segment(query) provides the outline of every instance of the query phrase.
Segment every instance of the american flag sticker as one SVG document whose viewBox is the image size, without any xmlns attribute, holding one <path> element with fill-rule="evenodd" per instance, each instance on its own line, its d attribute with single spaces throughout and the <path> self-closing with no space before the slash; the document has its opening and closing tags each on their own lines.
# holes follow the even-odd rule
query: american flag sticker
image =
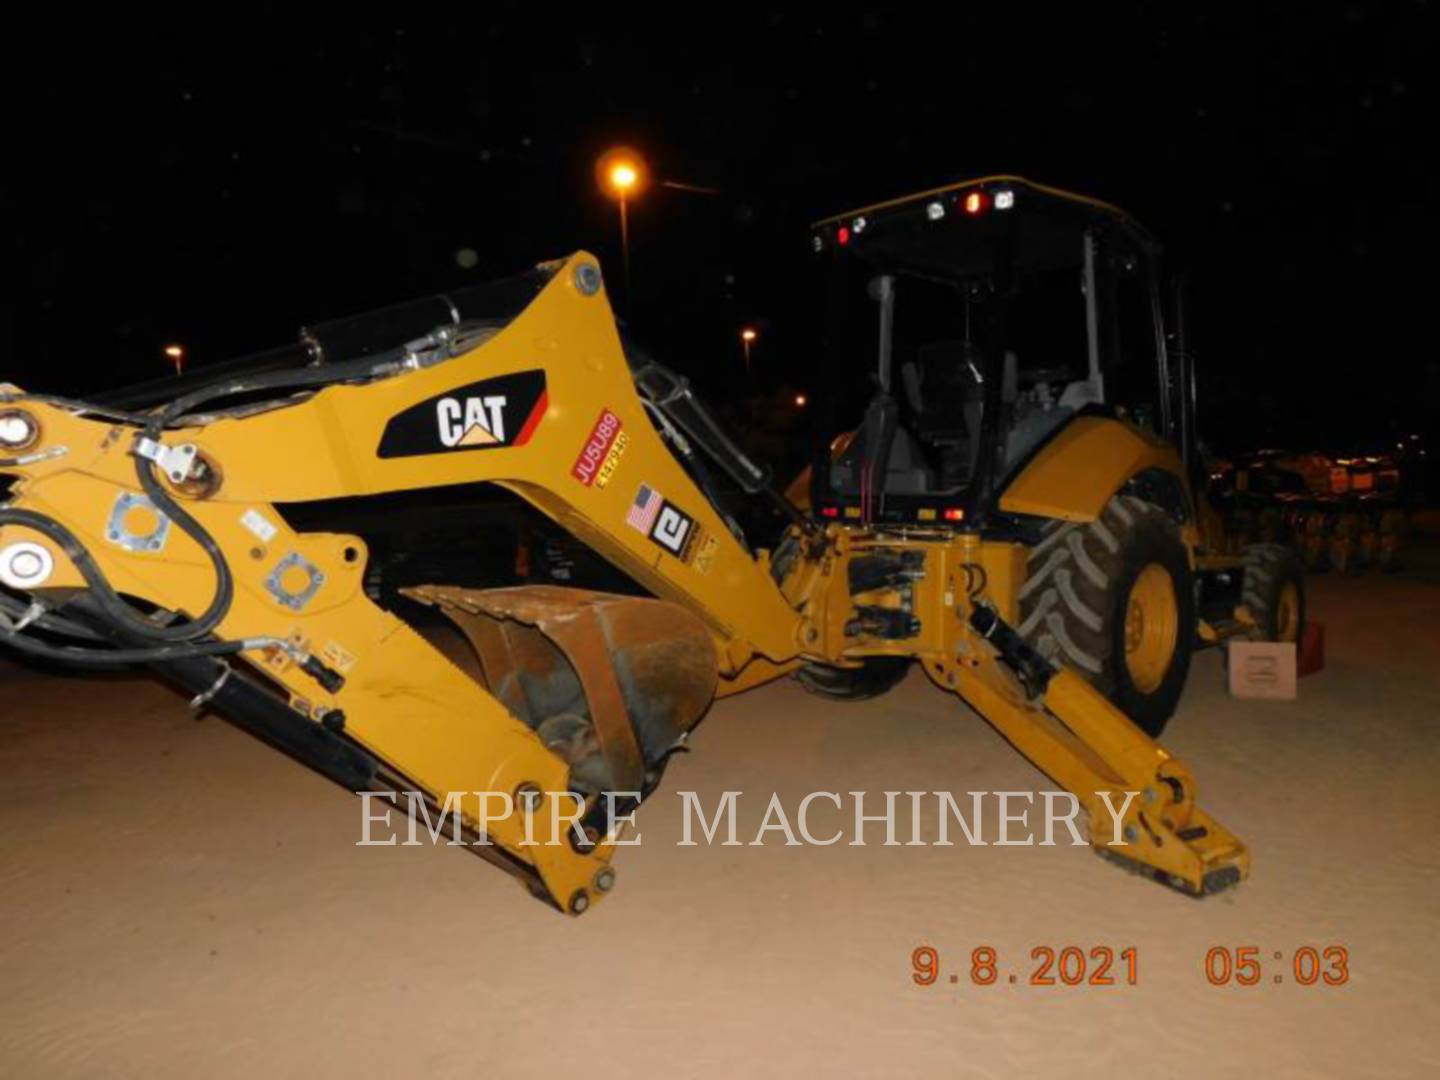
<svg viewBox="0 0 1440 1080">
<path fill-rule="evenodd" d="M 664 501 L 660 494 L 642 483 L 626 516 L 626 523 L 647 536 Z"/>
</svg>

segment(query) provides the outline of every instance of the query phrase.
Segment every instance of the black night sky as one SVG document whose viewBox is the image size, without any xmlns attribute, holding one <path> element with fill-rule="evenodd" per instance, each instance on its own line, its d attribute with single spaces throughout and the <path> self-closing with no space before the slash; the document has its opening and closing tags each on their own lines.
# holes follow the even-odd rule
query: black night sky
<svg viewBox="0 0 1440 1080">
<path fill-rule="evenodd" d="M 210 9 L 97 23 L 78 14 L 10 35 L 6 222 L 10 238 L 0 376 L 35 390 L 85 392 L 164 375 L 166 342 L 185 342 L 195 366 L 292 340 L 298 325 L 509 272 L 587 246 L 619 280 L 616 210 L 595 188 L 594 158 L 614 142 L 643 150 L 657 177 L 720 189 L 715 196 L 654 187 L 633 207 L 634 327 L 664 359 L 722 399 L 742 388 L 738 327 L 761 327 L 755 356 L 762 380 L 804 388 L 824 378 L 806 308 L 807 222 L 864 203 L 987 172 L 1014 172 L 1123 205 L 1165 240 L 1169 264 L 1192 273 L 1204 425 L 1222 446 L 1359 447 L 1434 423 L 1437 376 L 1433 304 L 1436 209 L 1433 173 L 1435 12 L 1422 0 L 1386 4 L 1108 4 L 1060 18 L 1041 7 L 980 4 L 880 6 L 820 16 L 776 8 L 681 5 L 662 17 L 611 4 L 579 18 L 558 7 L 497 4 L 424 12 L 402 22 L 351 9 L 310 20 L 289 8 Z"/>
</svg>

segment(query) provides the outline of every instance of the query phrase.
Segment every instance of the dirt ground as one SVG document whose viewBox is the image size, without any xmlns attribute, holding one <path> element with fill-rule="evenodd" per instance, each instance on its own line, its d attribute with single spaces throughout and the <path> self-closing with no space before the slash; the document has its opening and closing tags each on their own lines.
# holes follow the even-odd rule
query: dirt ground
<svg viewBox="0 0 1440 1080">
<path fill-rule="evenodd" d="M 192 719 L 176 695 L 143 679 L 63 680 L 12 669 L 0 674 L 0 770 L 9 782 L 0 824 L 0 1076 L 512 1075 L 559 1067 L 576 1076 L 1035 1076 L 1056 1068 L 1081 1076 L 1440 1076 L 1440 848 L 1431 829 L 1440 810 L 1440 573 L 1420 569 L 1398 578 L 1315 579 L 1311 612 L 1328 627 L 1328 665 L 1292 704 L 1239 703 L 1225 697 L 1219 655 L 1202 653 L 1166 742 L 1196 770 L 1203 804 L 1253 846 L 1254 876 L 1236 891 L 1198 903 L 1122 872 L 1080 847 L 899 847 L 821 847 L 679 847 L 682 789 L 713 807 L 723 791 L 740 790 L 740 838 L 751 839 L 773 791 L 791 813 L 810 790 L 1038 791 L 1052 787 L 979 719 L 916 674 L 886 699 L 830 707 L 787 682 L 718 705 L 640 816 L 642 844 L 621 854 L 616 894 L 581 920 L 558 916 L 479 859 L 449 848 L 358 847 L 361 803 L 219 721 Z M 1136 948 L 1137 985 L 1029 986 L 1034 947 Z M 1210 948 L 1250 946 L 1265 964 L 1259 986 L 1211 986 L 1203 968 Z M 1349 984 L 1297 986 L 1292 956 L 1303 945 L 1348 949 Z M 939 950 L 942 976 L 929 988 L 912 982 L 911 952 L 923 943 Z M 970 982 L 970 951 L 994 947 L 1001 975 L 988 987 Z"/>
</svg>

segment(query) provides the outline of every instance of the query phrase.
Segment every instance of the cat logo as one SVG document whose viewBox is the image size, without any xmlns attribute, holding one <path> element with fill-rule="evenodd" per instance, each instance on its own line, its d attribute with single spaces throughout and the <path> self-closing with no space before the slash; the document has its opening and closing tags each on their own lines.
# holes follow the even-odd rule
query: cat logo
<svg viewBox="0 0 1440 1080">
<path fill-rule="evenodd" d="M 456 388 L 414 404 L 389 420 L 376 453 L 381 459 L 523 446 L 528 442 L 549 408 L 544 371 L 530 370 L 499 376 Z"/>
<path fill-rule="evenodd" d="M 484 397 L 466 397 L 463 402 L 452 397 L 441 398 L 436 406 L 440 440 L 446 447 L 490 445 L 505 442 L 504 409 L 508 399 L 503 394 Z"/>
</svg>

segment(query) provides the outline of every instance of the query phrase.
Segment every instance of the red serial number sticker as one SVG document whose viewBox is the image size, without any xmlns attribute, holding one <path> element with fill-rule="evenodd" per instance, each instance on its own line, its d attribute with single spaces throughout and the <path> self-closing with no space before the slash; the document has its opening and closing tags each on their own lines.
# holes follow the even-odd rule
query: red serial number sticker
<svg viewBox="0 0 1440 1080">
<path fill-rule="evenodd" d="M 622 436 L 622 422 L 614 412 L 607 408 L 602 410 L 585 444 L 571 469 L 571 475 L 587 487 L 595 486 L 598 477 L 600 487 L 604 487 L 624 449 L 625 441 Z"/>
</svg>

